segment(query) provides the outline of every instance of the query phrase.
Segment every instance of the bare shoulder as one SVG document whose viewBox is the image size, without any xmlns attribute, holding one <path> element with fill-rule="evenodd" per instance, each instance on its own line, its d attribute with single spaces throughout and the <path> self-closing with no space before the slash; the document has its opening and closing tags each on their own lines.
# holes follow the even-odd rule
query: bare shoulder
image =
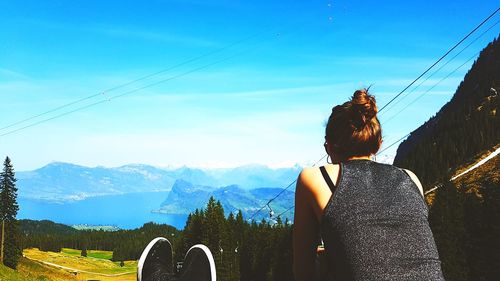
<svg viewBox="0 0 500 281">
<path fill-rule="evenodd" d="M 301 183 L 306 183 L 312 180 L 313 180 L 317 173 L 317 170 L 319 169 L 312 167 L 305 167 L 307 168 L 303 168 L 299 175 L 299 181 L 303 182 Z"/>
<path fill-rule="evenodd" d="M 423 188 L 421 183 L 416 175 L 411 171 L 407 169 L 404 169 L 405 171 L 410 177 L 419 189 L 421 194 L 424 195 Z"/>
<path fill-rule="evenodd" d="M 303 169 L 299 175 L 298 179 L 298 183 L 303 186 L 310 189 L 314 189 L 316 187 L 321 186 L 320 182 L 321 183 L 324 181 L 320 171 L 318 167 L 308 167 Z"/>
<path fill-rule="evenodd" d="M 317 168 L 311 167 L 305 167 L 300 173 L 298 177 L 297 183 L 297 187 L 300 187 L 305 189 L 309 191 L 313 191 L 315 184 L 314 184 L 318 175 L 319 170 Z"/>
<path fill-rule="evenodd" d="M 317 167 L 313 167 L 309 168 L 304 168 L 299 175 L 297 182 L 296 197 L 295 195 L 296 205 L 296 210 L 301 208 L 306 209 L 308 208 L 312 210 L 317 222 L 321 222 L 323 211 L 329 200 L 332 194 L 321 173 L 320 169 Z"/>
</svg>

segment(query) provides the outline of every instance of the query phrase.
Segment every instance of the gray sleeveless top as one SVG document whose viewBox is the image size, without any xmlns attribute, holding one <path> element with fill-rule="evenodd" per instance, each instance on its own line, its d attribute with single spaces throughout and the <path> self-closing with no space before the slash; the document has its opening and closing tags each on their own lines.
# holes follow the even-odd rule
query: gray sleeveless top
<svg viewBox="0 0 500 281">
<path fill-rule="evenodd" d="M 322 237 L 324 242 L 332 280 L 338 281 L 347 280 L 444 280 L 436 246 L 428 221 L 428 209 L 418 188 L 408 175 L 400 168 L 367 160 L 351 160 L 340 164 L 338 187 L 332 186 L 331 179 L 329 185 L 334 191 L 324 211 L 321 228 Z M 328 174 L 324 174 L 325 180 L 329 180 Z"/>
</svg>

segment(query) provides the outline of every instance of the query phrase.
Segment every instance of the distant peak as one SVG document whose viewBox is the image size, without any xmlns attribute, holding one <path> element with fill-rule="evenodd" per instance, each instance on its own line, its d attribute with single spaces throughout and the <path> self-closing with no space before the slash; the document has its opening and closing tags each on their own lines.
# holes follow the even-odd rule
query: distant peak
<svg viewBox="0 0 500 281">
<path fill-rule="evenodd" d="M 73 164 L 74 163 L 64 162 L 54 161 L 40 168 L 40 169 L 54 167 L 81 167 L 83 168 L 84 166 Z"/>
</svg>

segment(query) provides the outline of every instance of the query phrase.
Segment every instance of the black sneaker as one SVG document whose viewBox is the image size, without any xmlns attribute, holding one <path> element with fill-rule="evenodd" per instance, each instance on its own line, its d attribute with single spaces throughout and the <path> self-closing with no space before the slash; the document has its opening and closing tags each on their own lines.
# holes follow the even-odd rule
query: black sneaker
<svg viewBox="0 0 500 281">
<path fill-rule="evenodd" d="M 149 281 L 168 280 L 172 274 L 173 267 L 172 266 L 173 256 L 171 243 L 165 238 L 159 237 L 152 240 L 146 247 L 142 253 L 138 263 L 137 281 Z"/>
<path fill-rule="evenodd" d="M 186 254 L 182 267 L 179 279 L 177 280 L 181 281 L 216 281 L 216 271 L 214 259 L 209 249 L 204 245 L 198 244 L 190 248 Z"/>
</svg>

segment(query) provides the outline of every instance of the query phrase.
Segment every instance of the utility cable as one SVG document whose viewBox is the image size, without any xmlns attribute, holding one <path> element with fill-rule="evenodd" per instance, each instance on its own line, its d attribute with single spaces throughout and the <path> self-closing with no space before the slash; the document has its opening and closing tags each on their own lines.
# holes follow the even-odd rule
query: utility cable
<svg viewBox="0 0 500 281">
<path fill-rule="evenodd" d="M 273 201 L 277 198 L 282 194 L 294 184 L 297 182 L 297 179 L 296 179 L 293 181 L 286 187 L 282 190 L 276 195 L 272 198 L 268 200 L 266 204 L 259 209 L 251 216 L 249 220 L 253 220 L 254 217 L 264 209 Z M 314 163 L 312 167 L 314 167 L 320 163 L 321 161 L 327 157 L 327 155 L 324 155 L 324 156 Z"/>
<path fill-rule="evenodd" d="M 116 86 L 106 89 L 103 91 L 96 94 L 93 94 L 82 98 L 62 105 L 29 117 L 15 122 L 7 125 L 0 128 L 0 131 L 26 122 L 37 118 L 60 110 L 71 106 L 91 99 L 122 88 L 167 72 L 180 67 L 188 64 L 202 59 L 221 52 L 230 48 L 241 44 L 259 36 L 262 34 L 269 32 L 270 31 L 265 31 L 257 33 L 231 43 L 227 45 L 217 49 L 195 57 L 189 59 L 169 67 L 147 75 L 138 78 Z M 31 127 L 30 125 L 25 127 Z"/>
<path fill-rule="evenodd" d="M 270 31 L 267 29 L 244 38 L 223 47 L 185 61 L 173 66 L 139 78 L 123 84 L 113 87 L 101 92 L 77 100 L 60 106 L 27 118 L 7 125 L 0 128 L 0 131 L 26 122 L 42 116 L 82 102 L 105 94 L 108 92 L 116 90 L 163 73 L 187 64 L 201 59 L 230 48 L 252 39 L 258 37 L 262 34 L 268 33 L 280 35 L 278 27 Z M 127 92 L 124 94 L 116 95 L 110 98 L 77 108 L 77 109 L 66 112 L 25 126 L 2 134 L 0 136 L 5 136 L 37 125 L 87 108 L 97 105 L 142 89 L 148 88 L 172 79 L 173 78 L 168 78 L 156 83 L 150 84 L 140 88 Z M 293 24 L 282 29 L 283 31 L 297 27 L 304 27 L 302 20 Z M 189 73 L 208 67 L 206 66 L 199 67 L 194 70 L 187 71 Z M 186 73 L 174 76 L 176 78 L 181 77 L 186 75 Z M 211 65 L 219 63 L 229 58 L 209 64 Z M 261 44 L 265 42 L 264 40 L 257 42 L 257 44 Z"/>
<path fill-rule="evenodd" d="M 485 19 L 477 26 L 450 49 L 435 62 L 422 73 L 400 92 L 393 98 L 380 109 L 379 112 L 381 111 L 390 104 L 402 94 L 416 82 L 428 72 L 458 46 L 483 25 L 491 18 L 500 10 L 500 8 L 497 8 L 496 10 Z"/>
<path fill-rule="evenodd" d="M 246 49 L 246 50 L 224 58 L 184 72 L 155 82 L 123 93 L 112 96 L 109 98 L 92 103 L 88 105 L 82 106 L 70 111 L 65 112 L 55 116 L 27 125 L 23 127 L 0 134 L 0 137 L 6 136 L 28 128 L 59 118 L 91 107 L 107 102 L 111 101 L 111 100 L 125 96 L 147 88 L 149 88 L 168 81 L 176 79 L 209 67 L 223 62 L 229 60 L 242 54 L 250 50 L 251 49 Z"/>
<path fill-rule="evenodd" d="M 440 71 L 447 65 L 467 49 L 474 43 L 478 40 L 485 34 L 498 24 L 500 20 L 497 20 L 496 22 L 484 31 L 467 45 L 440 67 L 427 77 L 415 87 L 410 91 L 406 93 L 403 97 L 399 99 L 395 102 L 385 111 L 380 115 L 382 115 L 393 108 L 412 93 L 437 73 Z"/>
<path fill-rule="evenodd" d="M 395 114 L 385 121 L 384 124 L 385 125 L 387 124 L 397 116 L 420 99 L 426 94 L 436 87 L 438 85 L 465 65 L 473 59 L 478 56 L 479 53 L 476 53 L 468 59 L 462 64 L 456 68 L 451 72 L 436 83 L 434 85 L 418 96 L 404 107 Z"/>
</svg>

